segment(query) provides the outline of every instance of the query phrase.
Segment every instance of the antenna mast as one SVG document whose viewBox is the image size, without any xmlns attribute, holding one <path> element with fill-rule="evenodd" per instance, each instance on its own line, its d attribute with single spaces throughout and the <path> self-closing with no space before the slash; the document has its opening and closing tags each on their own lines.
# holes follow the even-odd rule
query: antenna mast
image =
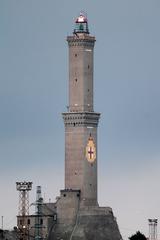
<svg viewBox="0 0 160 240">
<path fill-rule="evenodd" d="M 35 211 L 35 240 L 42 240 L 43 238 L 43 232 L 42 234 L 43 230 L 42 232 L 43 225 L 42 210 L 43 199 L 42 197 L 41 190 L 41 186 L 37 186 L 36 195 Z"/>
</svg>

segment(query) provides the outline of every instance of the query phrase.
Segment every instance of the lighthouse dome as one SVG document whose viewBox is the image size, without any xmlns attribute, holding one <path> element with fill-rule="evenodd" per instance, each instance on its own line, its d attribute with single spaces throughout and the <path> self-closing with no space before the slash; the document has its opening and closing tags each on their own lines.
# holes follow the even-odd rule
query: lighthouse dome
<svg viewBox="0 0 160 240">
<path fill-rule="evenodd" d="M 88 23 L 87 18 L 84 14 L 80 13 L 81 14 L 77 17 L 76 22 L 77 23 L 87 23 L 87 21 Z"/>
</svg>

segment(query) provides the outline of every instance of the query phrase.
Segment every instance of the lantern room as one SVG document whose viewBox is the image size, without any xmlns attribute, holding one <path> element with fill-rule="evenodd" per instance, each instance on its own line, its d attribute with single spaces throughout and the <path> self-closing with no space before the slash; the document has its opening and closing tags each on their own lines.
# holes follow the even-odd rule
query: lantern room
<svg viewBox="0 0 160 240">
<path fill-rule="evenodd" d="M 77 33 L 85 33 L 89 34 L 88 23 L 87 17 L 82 13 L 80 13 L 80 15 L 76 18 L 75 25 L 74 33 L 76 34 Z"/>
</svg>

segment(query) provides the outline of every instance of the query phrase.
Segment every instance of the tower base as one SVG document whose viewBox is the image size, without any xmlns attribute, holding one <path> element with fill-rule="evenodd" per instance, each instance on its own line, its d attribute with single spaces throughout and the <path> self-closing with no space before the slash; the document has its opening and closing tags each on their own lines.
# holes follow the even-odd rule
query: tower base
<svg viewBox="0 0 160 240">
<path fill-rule="evenodd" d="M 110 207 L 97 207 L 99 206 L 91 207 L 89 206 L 81 207 L 79 195 L 79 190 L 61 190 L 61 196 L 56 203 L 57 207 L 57 223 L 53 226 L 52 231 L 48 239 L 61 240 L 118 240 L 122 239 L 119 230 L 116 220 Z"/>
</svg>

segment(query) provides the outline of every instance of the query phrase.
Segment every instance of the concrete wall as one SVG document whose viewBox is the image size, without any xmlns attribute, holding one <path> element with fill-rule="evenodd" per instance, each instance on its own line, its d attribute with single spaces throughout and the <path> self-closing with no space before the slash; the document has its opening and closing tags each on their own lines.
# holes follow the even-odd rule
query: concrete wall
<svg viewBox="0 0 160 240">
<path fill-rule="evenodd" d="M 65 190 L 61 190 L 61 194 L 59 199 L 56 204 L 57 206 L 57 223 L 59 224 L 63 224 L 70 225 L 75 224 L 76 219 L 78 210 L 79 209 L 80 195 L 80 191 L 76 190 L 67 189 Z"/>
</svg>

